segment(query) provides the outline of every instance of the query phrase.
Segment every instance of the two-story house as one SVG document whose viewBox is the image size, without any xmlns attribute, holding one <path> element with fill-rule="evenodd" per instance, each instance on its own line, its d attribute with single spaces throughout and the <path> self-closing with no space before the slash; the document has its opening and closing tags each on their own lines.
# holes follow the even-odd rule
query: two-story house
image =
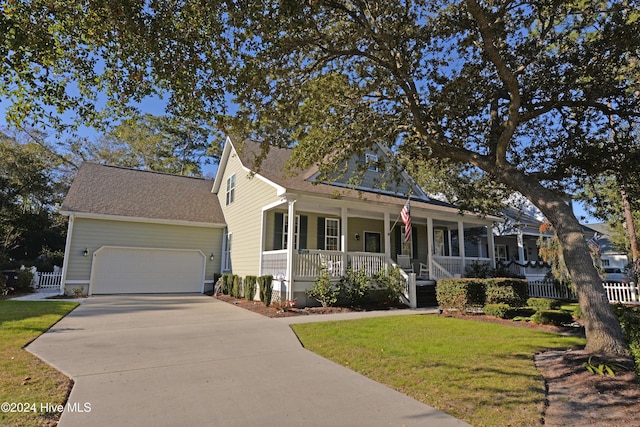
<svg viewBox="0 0 640 427">
<path fill-rule="evenodd" d="M 474 261 L 494 265 L 492 224 L 500 218 L 460 212 L 456 206 L 430 199 L 403 171 L 389 173 L 394 157 L 380 147 L 352 158 L 346 167 L 347 173 L 330 181 L 322 181 L 316 168 L 292 173 L 284 166 L 291 153 L 290 149 L 272 148 L 257 168 L 254 161 L 261 148 L 256 143 L 234 141 L 228 137 L 214 181 L 86 163 L 82 165 L 62 207 L 62 212 L 70 217 L 63 273 L 63 290 L 81 286 L 87 294 L 175 292 L 202 292 L 213 287 L 213 274 L 227 271 L 242 276 L 274 275 L 274 288 L 285 297 L 306 304 L 305 289 L 309 289 L 324 267 L 336 278 L 343 274 L 348 265 L 372 274 L 402 261 L 404 271 L 415 272 L 419 280 L 464 275 L 465 267 Z M 407 240 L 400 213 L 409 200 L 412 236 Z M 355 170 L 364 171 L 354 187 L 349 180 Z"/>
</svg>

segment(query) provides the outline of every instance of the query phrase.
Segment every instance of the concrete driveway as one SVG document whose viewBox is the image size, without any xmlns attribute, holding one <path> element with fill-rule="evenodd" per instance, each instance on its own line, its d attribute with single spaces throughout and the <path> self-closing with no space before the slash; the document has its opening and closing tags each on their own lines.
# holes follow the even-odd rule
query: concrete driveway
<svg viewBox="0 0 640 427">
<path fill-rule="evenodd" d="M 467 424 L 303 349 L 288 325 L 201 295 L 179 296 L 160 295 L 148 296 L 131 295 L 127 296 L 94 296 L 85 301 L 75 310 L 26 348 L 33 353 L 74 379 L 75 384 L 60 422 L 61 427 L 84 426 L 433 426 L 461 426 Z"/>
</svg>

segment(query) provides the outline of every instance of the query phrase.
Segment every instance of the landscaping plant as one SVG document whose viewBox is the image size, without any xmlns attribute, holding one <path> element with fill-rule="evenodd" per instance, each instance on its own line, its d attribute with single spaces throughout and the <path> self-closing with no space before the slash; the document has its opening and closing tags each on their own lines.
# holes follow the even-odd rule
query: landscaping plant
<svg viewBox="0 0 640 427">
<path fill-rule="evenodd" d="M 350 266 L 349 266 L 344 276 L 341 277 L 340 282 L 340 286 L 344 293 L 344 295 L 350 304 L 354 306 L 360 306 L 365 302 L 371 291 L 371 281 L 365 270 L 355 270 Z"/>
<path fill-rule="evenodd" d="M 398 301 L 403 293 L 405 288 L 405 283 L 400 273 L 400 269 L 397 267 L 392 267 L 394 268 L 380 270 L 375 276 L 376 288 L 383 304 L 392 304 Z"/>
<path fill-rule="evenodd" d="M 268 306 L 272 303 L 273 281 L 273 275 L 265 275 L 257 278 L 257 281 L 259 286 L 260 300 L 265 304 L 263 305 Z"/>
<path fill-rule="evenodd" d="M 332 306 L 336 303 L 340 294 L 340 286 L 332 284 L 330 275 L 326 268 L 323 268 L 320 275 L 316 279 L 313 286 L 310 290 L 304 290 L 307 296 L 317 301 L 324 307 Z"/>
<path fill-rule="evenodd" d="M 244 295 L 246 300 L 251 301 L 255 298 L 256 288 L 257 278 L 258 277 L 250 275 L 245 277 L 244 284 Z"/>
</svg>

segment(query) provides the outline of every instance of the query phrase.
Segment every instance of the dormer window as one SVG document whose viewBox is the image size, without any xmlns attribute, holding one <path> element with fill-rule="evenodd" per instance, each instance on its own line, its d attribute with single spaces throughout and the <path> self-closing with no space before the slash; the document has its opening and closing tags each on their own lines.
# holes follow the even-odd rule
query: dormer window
<svg viewBox="0 0 640 427">
<path fill-rule="evenodd" d="M 367 166 L 367 170 L 371 171 L 378 172 L 378 156 L 373 154 L 367 154 L 369 153 L 365 154 L 365 161 Z"/>
<path fill-rule="evenodd" d="M 233 175 L 228 178 L 227 177 L 226 186 L 226 205 L 230 205 L 234 201 L 235 195 L 235 183 L 236 177 L 234 173 Z"/>
</svg>

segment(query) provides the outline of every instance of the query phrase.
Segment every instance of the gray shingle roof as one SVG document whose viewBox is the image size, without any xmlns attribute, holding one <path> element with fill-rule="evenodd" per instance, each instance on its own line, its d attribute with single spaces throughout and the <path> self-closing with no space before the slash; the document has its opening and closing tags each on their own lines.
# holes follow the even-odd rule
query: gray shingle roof
<svg viewBox="0 0 640 427">
<path fill-rule="evenodd" d="M 403 194 L 396 196 L 368 191 L 360 191 L 344 187 L 314 182 L 307 180 L 318 169 L 314 167 L 308 170 L 286 170 L 286 164 L 291 154 L 291 149 L 271 147 L 257 170 L 255 166 L 255 157 L 261 153 L 260 144 L 252 141 L 245 140 L 233 143 L 244 166 L 290 191 L 298 191 L 335 196 L 338 193 L 340 197 L 361 200 L 366 200 L 394 205 L 403 206 L 406 202 L 406 198 Z M 432 199 L 428 200 L 419 200 L 412 197 L 411 202 L 412 208 L 416 207 L 426 209 L 436 209 L 449 211 L 457 214 L 459 211 L 457 207 L 451 204 Z"/>
<path fill-rule="evenodd" d="M 86 162 L 81 165 L 61 208 L 61 212 L 120 216 L 150 219 L 217 224 L 224 224 L 224 217 L 217 196 L 211 192 L 213 181 L 211 180 L 129 169 L 102 165 L 95 163 Z"/>
</svg>

